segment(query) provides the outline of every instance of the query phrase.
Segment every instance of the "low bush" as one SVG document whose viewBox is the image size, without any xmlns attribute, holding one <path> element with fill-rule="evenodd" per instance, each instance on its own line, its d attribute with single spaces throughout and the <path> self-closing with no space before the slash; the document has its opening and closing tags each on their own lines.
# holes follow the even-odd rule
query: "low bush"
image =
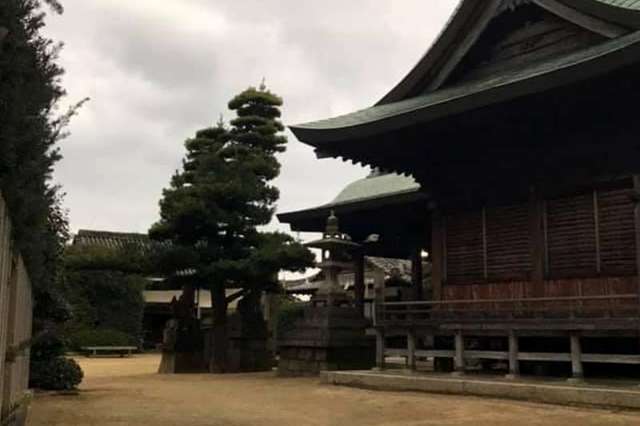
<svg viewBox="0 0 640 426">
<path fill-rule="evenodd" d="M 32 362 L 30 376 L 30 387 L 47 390 L 71 390 L 76 388 L 81 382 L 83 378 L 83 372 L 77 362 L 72 359 L 62 357 L 58 357 L 48 360 Z"/>
<path fill-rule="evenodd" d="M 138 342 L 135 342 L 133 338 L 129 335 L 120 331 L 112 329 L 81 329 L 68 334 L 68 348 L 75 351 L 79 351 L 82 347 L 93 346 L 137 346 Z"/>
<path fill-rule="evenodd" d="M 34 340 L 30 350 L 30 358 L 32 363 L 49 360 L 62 356 L 65 351 L 64 343 L 57 335 L 53 334 L 47 333 Z"/>
</svg>

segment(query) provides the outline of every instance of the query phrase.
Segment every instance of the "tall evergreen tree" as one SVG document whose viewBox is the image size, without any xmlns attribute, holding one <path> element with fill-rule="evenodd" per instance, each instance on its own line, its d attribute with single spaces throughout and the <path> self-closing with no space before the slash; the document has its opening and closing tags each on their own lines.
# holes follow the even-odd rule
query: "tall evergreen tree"
<svg viewBox="0 0 640 426">
<path fill-rule="evenodd" d="M 56 278 L 61 249 L 67 234 L 66 218 L 60 206 L 59 187 L 50 184 L 54 165 L 61 157 L 57 143 L 65 136 L 64 129 L 81 104 L 76 105 L 63 115 L 58 115 L 57 110 L 58 103 L 65 93 L 60 81 L 63 71 L 55 62 L 62 45 L 43 36 L 41 31 L 45 24 L 45 14 L 42 7 L 46 2 L 55 13 L 62 13 L 62 6 L 55 0 L 7 0 L 0 2 L 0 26 L 6 29 L 6 36 L 0 45 L 0 188 L 10 210 L 13 225 L 14 239 L 26 262 L 37 296 L 51 288 Z"/>
<path fill-rule="evenodd" d="M 214 308 L 214 356 L 212 371 L 224 373 L 227 369 L 227 305 L 236 297 L 256 298 L 260 291 L 268 287 L 277 285 L 277 271 L 282 270 L 302 270 L 313 263 L 313 255 L 289 236 L 279 233 L 264 233 L 258 229 L 271 221 L 279 194 L 277 188 L 270 183 L 279 175 L 280 165 L 275 154 L 285 151 L 286 139 L 280 132 L 284 129 L 279 120 L 282 100 L 262 86 L 258 89 L 249 88 L 230 101 L 229 108 L 238 115 L 231 123 L 231 128 L 227 129 L 221 121 L 215 127 L 202 130 L 186 142 L 187 153 L 182 169 L 173 176 L 170 188 L 164 190 L 159 221 L 149 230 L 152 238 L 172 241 L 172 260 L 166 262 L 175 272 L 180 269 L 196 271 L 191 283 L 203 283 L 211 290 Z M 229 288 L 240 289 L 233 296 L 226 296 Z"/>
</svg>

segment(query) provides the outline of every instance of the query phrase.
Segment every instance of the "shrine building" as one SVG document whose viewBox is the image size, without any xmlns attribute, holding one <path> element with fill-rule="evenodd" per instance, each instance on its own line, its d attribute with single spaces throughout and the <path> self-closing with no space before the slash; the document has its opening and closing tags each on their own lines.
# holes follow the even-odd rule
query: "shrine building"
<svg viewBox="0 0 640 426">
<path fill-rule="evenodd" d="M 504 362 L 512 376 L 541 364 L 567 367 L 565 372 L 576 380 L 604 365 L 640 365 L 640 118 L 640 0 L 463 0 L 433 45 L 406 77 L 375 105 L 350 114 L 290 127 L 299 140 L 314 148 L 319 158 L 339 158 L 394 173 L 374 176 L 380 186 L 391 176 L 405 176 L 417 184 L 408 191 L 354 200 L 334 207 L 344 230 L 358 243 L 378 234 L 377 244 L 364 244 L 363 255 L 414 259 L 414 282 L 421 282 L 420 253 L 428 253 L 432 268 L 430 297 L 417 289 L 413 301 L 390 302 L 378 300 L 373 328 L 377 336 L 377 363 L 383 368 L 386 355 L 404 355 L 413 369 L 418 358 L 435 358 L 438 369 L 446 369 L 449 363 L 460 374 L 473 363 Z M 327 206 L 279 216 L 295 230 L 319 230 L 329 212 Z M 406 335 L 406 348 L 388 348 L 389 337 Z"/>
</svg>

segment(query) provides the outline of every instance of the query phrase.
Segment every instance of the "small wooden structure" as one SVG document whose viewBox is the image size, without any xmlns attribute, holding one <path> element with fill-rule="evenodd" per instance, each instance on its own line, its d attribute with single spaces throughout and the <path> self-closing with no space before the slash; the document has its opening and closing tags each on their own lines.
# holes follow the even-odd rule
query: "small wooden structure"
<svg viewBox="0 0 640 426">
<path fill-rule="evenodd" d="M 0 195 L 0 423 L 15 426 L 23 425 L 26 420 L 26 412 L 29 399 L 28 387 L 29 371 L 29 343 L 31 339 L 32 327 L 32 311 L 33 307 L 31 286 L 26 269 L 21 257 L 14 249 L 11 238 L 11 225 L 6 204 Z"/>
<path fill-rule="evenodd" d="M 383 367 L 385 355 L 406 355 L 412 368 L 418 356 L 436 357 L 438 367 L 453 359 L 456 372 L 463 373 L 468 359 L 507 361 L 512 375 L 533 364 L 552 361 L 570 364 L 573 378 L 582 378 L 585 364 L 639 364 L 640 282 L 640 123 L 635 114 L 640 100 L 640 1 L 616 2 L 601 0 L 464 0 L 434 45 L 402 82 L 373 107 L 340 117 L 290 127 L 300 140 L 316 148 L 319 157 L 336 157 L 415 177 L 426 200 L 416 222 L 403 221 L 401 216 L 384 218 L 390 226 L 401 227 L 404 247 L 428 251 L 432 262 L 432 299 L 379 304 L 377 308 L 378 364 Z M 388 350 L 387 336 L 401 334 L 407 336 L 407 348 Z M 422 237 L 405 238 L 412 233 Z"/>
</svg>

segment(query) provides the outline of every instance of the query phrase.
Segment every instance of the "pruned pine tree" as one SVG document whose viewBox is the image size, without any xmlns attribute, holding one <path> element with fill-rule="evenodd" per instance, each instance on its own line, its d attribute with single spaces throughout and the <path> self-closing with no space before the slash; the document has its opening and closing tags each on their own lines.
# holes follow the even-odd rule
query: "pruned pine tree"
<svg viewBox="0 0 640 426">
<path fill-rule="evenodd" d="M 268 91 L 263 85 L 259 89 L 249 88 L 232 99 L 228 105 L 237 115 L 228 129 L 221 121 L 214 127 L 198 131 L 185 145 L 187 152 L 181 171 L 176 172 L 160 203 L 160 220 L 150 230 L 151 238 L 172 242 L 166 264 L 176 271 L 193 271 L 191 283 L 209 288 L 212 293 L 214 312 L 214 356 L 210 367 L 213 372 L 227 372 L 227 306 L 235 298 L 243 296 L 257 301 L 257 294 L 266 288 L 277 286 L 277 273 L 281 270 L 303 270 L 313 264 L 313 254 L 285 234 L 261 232 L 259 228 L 271 222 L 280 191 L 271 182 L 279 175 L 280 165 L 275 155 L 284 152 L 287 140 L 281 133 L 284 129 L 280 121 L 282 99 Z M 238 289 L 231 295 L 227 295 L 227 289 Z"/>
</svg>

